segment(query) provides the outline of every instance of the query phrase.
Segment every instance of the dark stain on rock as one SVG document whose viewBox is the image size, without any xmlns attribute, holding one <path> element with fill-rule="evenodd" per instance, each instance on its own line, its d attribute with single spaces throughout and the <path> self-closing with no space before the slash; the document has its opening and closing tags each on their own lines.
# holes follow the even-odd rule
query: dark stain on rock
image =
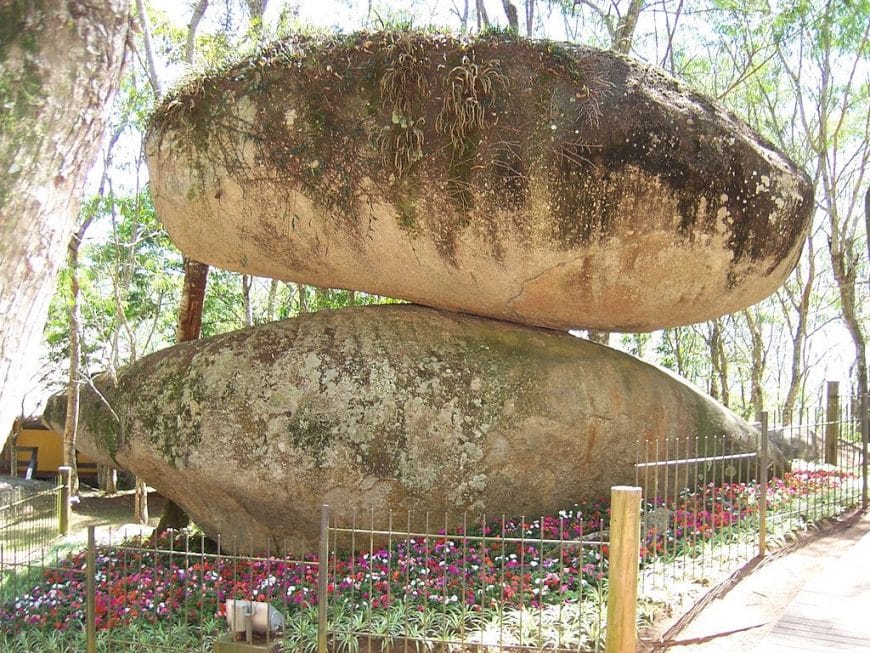
<svg viewBox="0 0 870 653">
<path fill-rule="evenodd" d="M 304 194 L 319 207 L 326 220 L 364 246 L 372 203 L 396 207 L 395 218 L 412 239 L 429 238 L 445 261 L 454 263 L 459 240 L 478 212 L 497 205 L 505 216 L 528 210 L 532 178 L 542 179 L 554 244 L 567 250 L 619 233 L 619 219 L 632 219 L 624 205 L 639 182 L 653 189 L 660 181 L 677 201 L 676 215 L 659 217 L 678 239 L 687 241 L 722 228 L 717 210 L 727 209 L 727 241 L 735 262 L 785 258 L 807 228 L 812 206 L 812 188 L 806 175 L 787 161 L 782 173 L 797 181 L 797 199 L 778 188 L 778 174 L 755 148 L 771 146 L 731 120 L 725 111 L 664 75 L 618 55 L 574 46 L 484 35 L 469 39 L 419 33 L 375 32 L 316 39 L 298 36 L 270 46 L 262 53 L 179 91 L 156 111 L 149 129 L 149 141 L 173 131 L 190 148 L 194 165 L 205 168 L 217 162 L 248 184 L 265 173 L 276 188 Z M 466 125 L 455 111 L 444 113 L 452 71 L 466 60 L 498 68 L 505 77 L 505 87 L 490 96 L 464 98 L 486 108 L 481 117 Z M 254 122 L 232 113 L 228 99 L 248 98 L 256 107 Z M 239 154 L 241 144 L 253 145 L 258 169 L 249 169 Z M 488 226 L 494 253 L 500 249 L 497 231 Z M 794 216 L 784 224 L 770 225 L 770 216 Z M 769 187 L 759 190 L 760 174 L 769 177 Z M 424 220 L 419 215 L 431 206 L 439 209 Z"/>
</svg>

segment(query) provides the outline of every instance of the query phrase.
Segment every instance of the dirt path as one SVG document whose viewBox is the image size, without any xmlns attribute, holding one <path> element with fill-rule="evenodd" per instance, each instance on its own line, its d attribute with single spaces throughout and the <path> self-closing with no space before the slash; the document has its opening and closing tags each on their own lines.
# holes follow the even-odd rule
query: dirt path
<svg viewBox="0 0 870 653">
<path fill-rule="evenodd" d="M 639 650 L 646 652 L 658 651 L 684 653 L 732 653 L 736 651 L 753 651 L 803 587 L 813 580 L 827 564 L 847 553 L 870 529 L 870 513 L 859 513 L 830 524 L 822 530 L 808 535 L 797 542 L 771 554 L 762 561 L 748 566 L 731 583 L 721 586 L 655 641 L 644 641 Z"/>
<path fill-rule="evenodd" d="M 83 489 L 80 493 L 79 502 L 73 506 L 71 521 L 71 540 L 85 540 L 87 536 L 87 527 L 92 525 L 97 527 L 98 539 L 105 541 L 116 541 L 126 533 L 140 532 L 142 528 L 133 523 L 134 507 L 134 490 L 122 491 L 112 495 L 104 495 L 95 490 Z M 147 525 L 149 530 L 157 525 L 165 500 L 153 490 L 148 495 L 149 520 Z"/>
</svg>

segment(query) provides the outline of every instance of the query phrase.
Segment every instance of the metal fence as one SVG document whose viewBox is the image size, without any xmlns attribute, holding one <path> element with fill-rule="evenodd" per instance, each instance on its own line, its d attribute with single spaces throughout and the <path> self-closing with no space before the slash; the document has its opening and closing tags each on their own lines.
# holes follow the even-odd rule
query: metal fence
<svg viewBox="0 0 870 653">
<path fill-rule="evenodd" d="M 413 514 L 391 515 L 380 521 L 372 515 L 334 516 L 329 531 L 332 540 L 329 576 L 335 590 L 329 597 L 330 616 L 327 633 L 331 650 L 347 652 L 364 651 L 455 650 L 459 647 L 480 647 L 490 650 L 544 649 L 555 651 L 603 650 L 606 607 L 604 581 L 607 575 L 606 542 L 607 512 L 598 515 L 564 514 L 557 516 L 511 519 L 462 516 L 455 520 L 446 515 L 435 521 L 426 516 L 415 522 Z"/>
<path fill-rule="evenodd" d="M 773 424 L 766 413 L 761 416 L 758 435 L 740 439 L 717 433 L 637 443 L 636 484 L 642 488 L 641 563 L 640 596 L 665 601 L 692 586 L 707 586 L 723 580 L 754 558 L 790 540 L 800 531 L 853 509 L 867 506 L 867 399 L 849 398 L 827 402 L 826 407 L 796 415 L 784 425 L 778 413 Z"/>
<path fill-rule="evenodd" d="M 24 560 L 32 556 L 39 556 L 41 551 L 51 546 L 58 538 L 60 534 L 58 526 L 58 507 L 62 490 L 59 482 L 53 485 L 46 483 L 6 488 L 0 491 L 0 560 L 11 558 Z"/>
<path fill-rule="evenodd" d="M 611 516 L 606 502 L 571 508 L 554 515 L 510 518 L 501 516 L 381 514 L 324 510 L 318 547 L 284 547 L 274 555 L 184 532 L 149 540 L 90 530 L 88 545 L 71 550 L 58 547 L 57 535 L 64 519 L 53 510 L 61 489 L 35 496 L 27 509 L 14 500 L 0 523 L 0 600 L 0 649 L 7 651 L 233 651 L 240 636 L 229 636 L 225 611 L 227 599 L 262 601 L 276 609 L 284 624 L 273 634 L 270 630 L 257 642 L 267 650 L 313 653 L 422 653 L 470 648 L 492 651 L 548 650 L 561 651 L 605 651 L 612 567 Z M 643 495 L 639 529 L 634 530 L 628 547 L 639 552 L 639 609 L 632 612 L 635 623 L 644 623 L 686 587 L 710 586 L 762 552 L 810 525 L 866 502 L 867 409 L 852 399 L 836 415 L 828 409 L 799 416 L 786 425 L 763 422 L 758 438 L 739 440 L 715 434 L 637 443 L 636 481 Z M 818 460 L 810 463 L 791 463 L 795 453 Z"/>
</svg>

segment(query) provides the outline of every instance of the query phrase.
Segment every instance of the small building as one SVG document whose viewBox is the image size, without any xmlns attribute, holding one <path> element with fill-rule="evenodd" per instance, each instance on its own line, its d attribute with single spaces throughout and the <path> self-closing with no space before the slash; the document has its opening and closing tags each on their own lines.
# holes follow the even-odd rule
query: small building
<svg viewBox="0 0 870 653">
<path fill-rule="evenodd" d="M 45 480 L 55 478 L 63 460 L 63 434 L 46 427 L 38 418 L 29 417 L 17 420 L 0 456 L 0 473 L 20 477 L 26 477 Z M 79 478 L 96 484 L 96 461 L 77 451 L 76 461 Z M 17 469 L 12 470 L 13 446 L 16 450 Z"/>
</svg>

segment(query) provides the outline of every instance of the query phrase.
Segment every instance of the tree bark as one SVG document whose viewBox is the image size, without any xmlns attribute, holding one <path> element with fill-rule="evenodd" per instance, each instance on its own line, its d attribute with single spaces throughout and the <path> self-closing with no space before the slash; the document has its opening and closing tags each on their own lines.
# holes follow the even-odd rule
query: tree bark
<svg viewBox="0 0 870 653">
<path fill-rule="evenodd" d="M 111 466 L 98 464 L 97 467 L 97 477 L 99 489 L 107 495 L 114 495 L 117 491 L 117 470 Z"/>
<path fill-rule="evenodd" d="M 79 286 L 78 271 L 78 253 L 85 234 L 93 218 L 88 216 L 68 243 L 68 264 L 70 287 L 69 331 L 69 364 L 67 394 L 67 405 L 64 428 L 62 452 L 62 464 L 71 468 L 71 491 L 74 496 L 78 495 L 79 487 L 76 460 L 76 440 L 78 423 L 80 391 L 79 372 L 81 359 Z"/>
<path fill-rule="evenodd" d="M 643 6 L 643 0 L 631 0 L 629 8 L 625 16 L 618 21 L 614 34 L 612 47 L 617 52 L 624 54 L 629 54 L 636 25 Z"/>
<path fill-rule="evenodd" d="M 209 4 L 209 0 L 199 0 L 197 4 L 194 8 L 188 28 L 185 55 L 185 61 L 191 65 L 194 63 L 194 57 L 196 42 L 196 36 L 200 23 Z"/>
<path fill-rule="evenodd" d="M 515 34 L 519 34 L 519 24 L 518 11 L 515 5 L 508 0 L 502 0 L 502 4 L 508 21 L 509 27 Z"/>
<path fill-rule="evenodd" d="M 176 341 L 180 343 L 195 340 L 200 338 L 204 301 L 209 271 L 209 266 L 184 257 L 184 270 L 185 270 L 176 336 Z M 155 532 L 159 534 L 169 529 L 180 529 L 186 527 L 189 523 L 189 518 L 180 506 L 167 499 Z"/>
<path fill-rule="evenodd" d="M 149 519 L 149 515 L 147 497 L 147 487 L 144 481 L 137 477 L 134 499 L 134 515 L 135 523 L 142 525 L 147 525 Z"/>
<path fill-rule="evenodd" d="M 0 315 L 4 316 L 0 337 L 0 447 L 5 442 L 37 360 L 36 355 L 58 271 L 71 235 L 86 175 L 98 151 L 121 76 L 130 23 L 129 4 L 123 0 L 61 2 L 57 0 L 17 1 L 0 3 L 0 24 L 4 25 L 0 39 L 0 229 Z"/>
<path fill-rule="evenodd" d="M 181 301 L 179 307 L 179 317 L 175 340 L 180 343 L 200 338 L 203 307 L 209 272 L 209 266 L 184 257 L 184 277 Z"/>
<path fill-rule="evenodd" d="M 587 330 L 587 339 L 593 342 L 607 346 L 609 346 L 611 333 L 607 331 L 591 330 Z"/>
<path fill-rule="evenodd" d="M 750 391 L 750 400 L 753 410 L 753 419 L 760 421 L 761 413 L 764 409 L 763 390 L 763 380 L 765 365 L 765 357 L 763 336 L 759 322 L 756 318 L 751 309 L 744 309 L 743 314 L 750 334 L 751 350 Z"/>
<path fill-rule="evenodd" d="M 484 4 L 483 0 L 475 0 L 475 4 L 477 20 L 477 26 L 478 30 L 490 27 L 490 23 Z"/>
<path fill-rule="evenodd" d="M 163 93 L 160 82 L 155 61 L 153 43 L 151 34 L 150 21 L 144 4 L 144 0 L 136 0 L 136 4 L 139 23 L 141 28 L 143 43 L 147 65 L 146 66 L 146 72 L 155 97 L 161 97 Z"/>
<path fill-rule="evenodd" d="M 241 275 L 242 286 L 242 290 L 245 312 L 245 323 L 248 328 L 254 325 L 253 312 L 253 305 L 251 296 L 251 292 L 253 284 L 253 277 L 250 275 Z"/>
<path fill-rule="evenodd" d="M 865 242 L 867 250 L 868 277 L 867 281 L 870 285 L 870 186 L 865 195 L 865 204 L 864 208 L 865 212 Z"/>
<path fill-rule="evenodd" d="M 305 285 L 298 283 L 295 285 L 297 293 L 298 313 L 304 313 L 308 311 L 307 300 L 307 295 Z"/>
<path fill-rule="evenodd" d="M 804 360 L 804 352 L 806 348 L 809 312 L 816 275 L 814 246 L 812 233 L 808 238 L 806 247 L 808 264 L 806 280 L 799 277 L 800 287 L 799 299 L 795 302 L 787 285 L 780 290 L 789 296 L 789 301 L 796 313 L 797 321 L 791 332 L 792 346 L 792 353 L 789 371 L 789 384 L 782 410 L 782 425 L 791 425 L 793 418 L 795 405 L 805 377 Z M 786 316 L 788 309 L 782 299 Z M 792 322 L 788 320 L 790 328 Z"/>
<path fill-rule="evenodd" d="M 270 322 L 275 320 L 275 311 L 277 294 L 279 283 L 277 279 L 273 279 L 271 280 L 267 298 L 266 313 L 266 321 Z"/>
<path fill-rule="evenodd" d="M 535 2 L 535 0 L 525 0 L 525 11 L 526 33 L 527 38 L 532 38 L 534 30 Z"/>
</svg>

